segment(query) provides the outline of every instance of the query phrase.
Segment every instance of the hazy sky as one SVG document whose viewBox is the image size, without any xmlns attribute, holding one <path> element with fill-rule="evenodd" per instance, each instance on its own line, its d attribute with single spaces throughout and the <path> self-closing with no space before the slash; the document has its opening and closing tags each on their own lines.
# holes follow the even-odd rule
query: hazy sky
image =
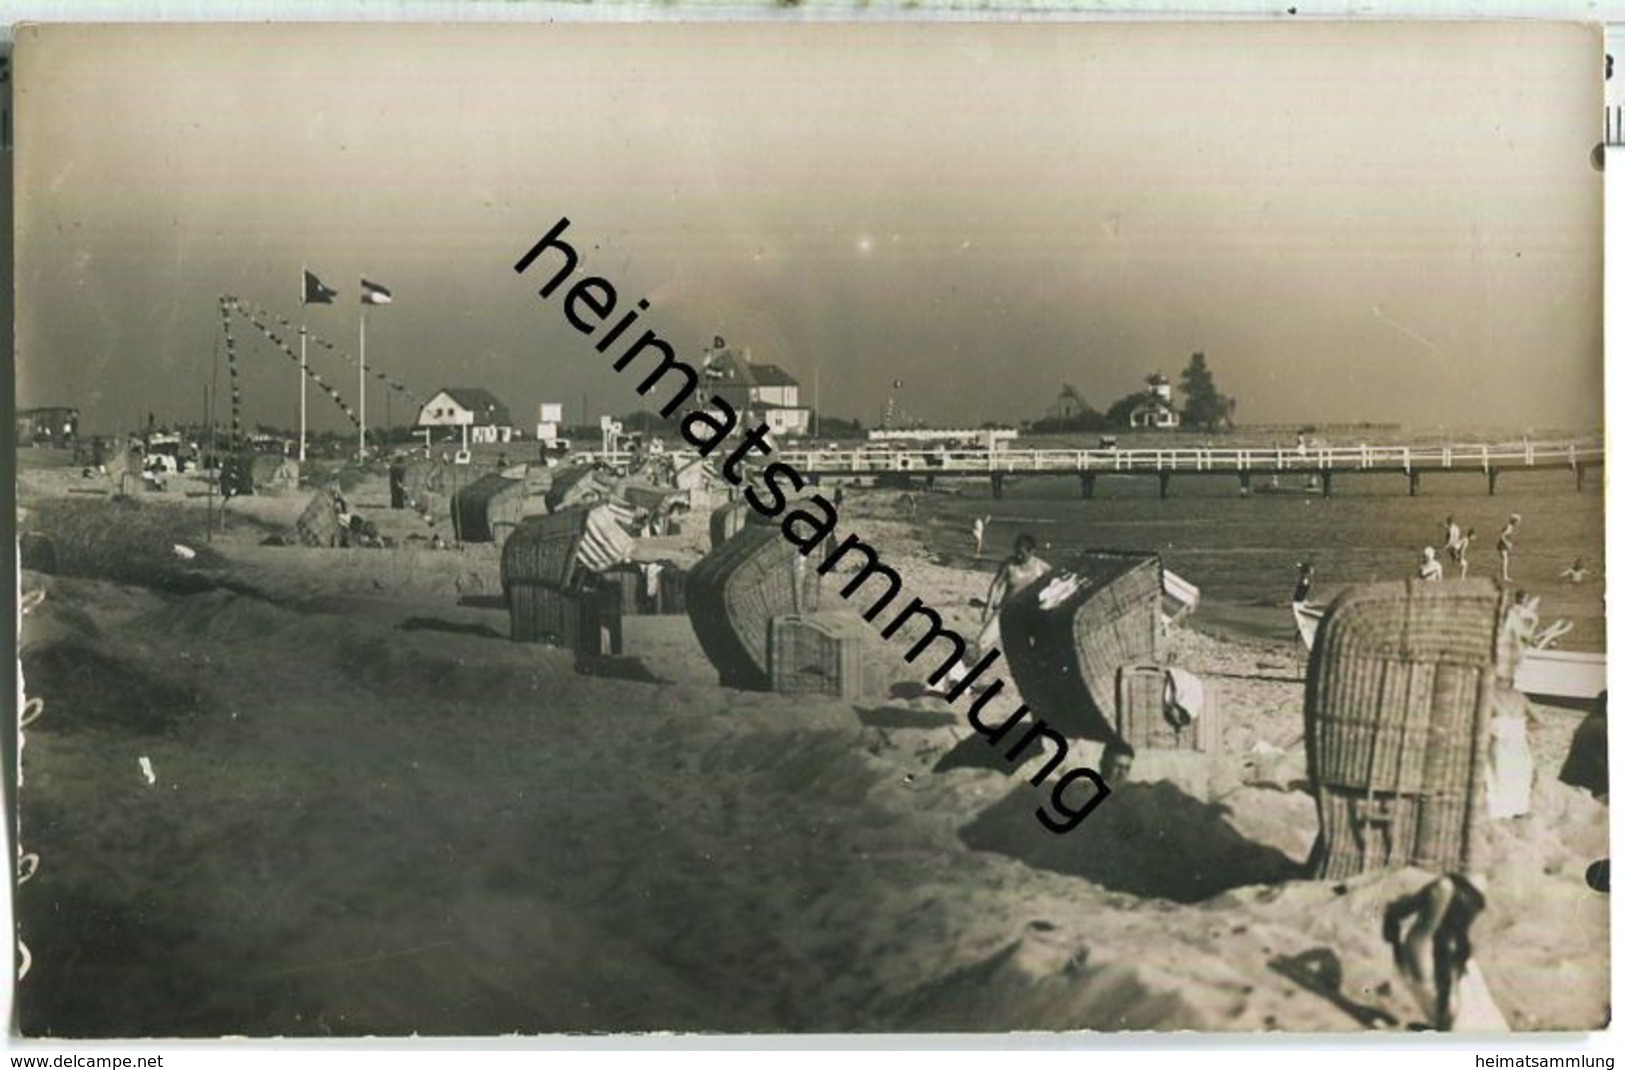
<svg viewBox="0 0 1625 1070">
<path fill-rule="evenodd" d="M 1602 181 L 1588 157 L 1601 132 L 1601 38 L 1593 27 L 1501 24 L 1278 25 L 712 25 L 47 27 L 17 32 L 18 404 L 77 404 L 97 431 L 200 416 L 225 291 L 297 319 L 302 263 L 342 292 L 338 305 L 310 309 L 310 328 L 355 352 L 360 274 L 392 288 L 396 303 L 368 312 L 368 359 L 426 395 L 444 385 L 488 386 L 527 424 L 543 400 L 619 413 L 640 407 L 634 392 L 511 264 L 562 215 L 589 273 L 604 275 L 692 360 L 715 332 L 788 368 L 827 413 L 877 421 L 893 379 L 907 413 L 941 423 L 1038 418 L 1065 380 L 1101 409 L 1158 369 L 1174 376 L 1200 348 L 1245 422 L 1342 421 L 1600 427 L 1602 419 Z M 295 423 L 298 370 L 245 327 L 238 334 L 248 422 Z M 354 369 L 313 347 L 313 362 L 354 404 Z M 312 426 L 346 427 L 341 414 L 313 392 Z"/>
</svg>

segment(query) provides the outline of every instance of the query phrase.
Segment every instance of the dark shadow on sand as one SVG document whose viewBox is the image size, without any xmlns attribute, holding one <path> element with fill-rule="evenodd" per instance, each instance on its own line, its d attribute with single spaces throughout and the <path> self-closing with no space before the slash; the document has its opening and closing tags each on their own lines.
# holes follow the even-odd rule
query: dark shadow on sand
<svg viewBox="0 0 1625 1070">
<path fill-rule="evenodd" d="M 1014 772 L 1012 764 L 1003 757 L 1003 749 L 989 745 L 986 739 L 977 733 L 963 739 L 941 756 L 933 768 L 933 772 L 942 773 L 957 769 L 992 769 L 1008 774 Z"/>
<path fill-rule="evenodd" d="M 17 1027 L 22 1035 L 35 1037 L 96 1038 L 137 1037 L 157 1035 L 214 1036 L 242 1031 L 242 1020 L 225 1014 L 213 1018 L 198 1009 L 210 1002 L 211 986 L 200 971 L 185 968 L 189 957 L 195 955 L 194 934 L 166 903 L 133 901 L 116 891 L 60 878 L 48 887 L 43 880 L 19 890 L 16 902 L 18 934 L 31 948 L 32 968 L 17 992 Z M 128 985 L 131 962 L 148 964 L 138 985 Z"/>
<path fill-rule="evenodd" d="M 580 674 L 599 678 L 623 680 L 633 682 L 659 684 L 670 682 L 651 671 L 640 658 L 621 655 L 603 655 L 599 656 L 581 655 L 576 660 L 576 671 Z"/>
<path fill-rule="evenodd" d="M 494 639 L 507 640 L 507 636 L 500 633 L 488 625 L 477 623 L 455 622 L 426 617 L 412 617 L 402 622 L 398 627 L 401 631 L 432 631 Z"/>
<path fill-rule="evenodd" d="M 1205 675 L 1215 678 L 1296 684 L 1304 684 L 1307 679 L 1303 676 L 1285 676 L 1250 673 L 1209 672 Z"/>
<path fill-rule="evenodd" d="M 1324 998 L 1365 1028 L 1372 1029 L 1382 1027 L 1394 1028 L 1400 1025 L 1399 1021 L 1384 1009 L 1359 1003 L 1342 993 L 1343 975 L 1341 962 L 1334 950 L 1322 947 L 1292 956 L 1278 956 L 1269 962 L 1269 967 L 1306 990 Z"/>
<path fill-rule="evenodd" d="M 106 655 L 90 645 L 68 640 L 25 653 L 20 662 L 32 693 L 49 696 L 47 713 L 31 731 L 68 734 L 99 729 L 125 731 L 139 736 L 171 734 L 205 712 L 207 702 L 196 690 L 163 680 L 147 666 Z"/>
<path fill-rule="evenodd" d="M 933 729 L 953 726 L 958 720 L 952 713 L 945 711 L 921 710 L 905 707 L 888 707 L 856 708 L 860 722 L 867 727 L 898 729 Z"/>
<path fill-rule="evenodd" d="M 463 595 L 457 600 L 457 605 L 463 607 L 491 609 L 507 609 L 507 598 L 502 595 Z"/>
<path fill-rule="evenodd" d="M 1201 802 L 1167 781 L 1119 784 L 1079 826 L 1064 834 L 1051 833 L 1036 819 L 1035 810 L 1050 803 L 1049 780 L 1040 788 L 1022 782 L 1005 798 L 961 829 L 960 838 L 973 849 L 1005 854 L 1037 868 L 1086 879 L 1108 890 L 1187 903 L 1200 902 L 1234 888 L 1304 877 L 1304 866 L 1278 850 L 1249 840 L 1228 823 L 1229 807 Z"/>
</svg>

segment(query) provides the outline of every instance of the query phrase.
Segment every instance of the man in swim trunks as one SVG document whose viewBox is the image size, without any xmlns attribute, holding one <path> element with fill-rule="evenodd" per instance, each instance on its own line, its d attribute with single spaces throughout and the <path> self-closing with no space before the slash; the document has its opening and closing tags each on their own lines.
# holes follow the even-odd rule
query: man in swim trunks
<svg viewBox="0 0 1625 1070">
<path fill-rule="evenodd" d="M 983 653 L 1000 642 L 999 611 L 1007 600 L 1049 572 L 1052 565 L 1036 555 L 1036 540 L 1029 532 L 1017 535 L 1011 555 L 1003 561 L 991 584 L 982 611 L 982 626 L 973 642 L 973 650 L 967 652 L 966 660 L 972 662 Z M 966 664 L 962 663 L 951 668 L 942 683 L 930 686 L 933 691 L 945 691 L 969 672 Z"/>
<path fill-rule="evenodd" d="M 1020 533 L 1015 540 L 1012 554 L 1002 563 L 991 584 L 983 611 L 983 621 L 990 621 L 993 628 L 993 642 L 997 642 L 997 625 L 998 613 L 1004 602 L 1051 570 L 1050 564 L 1036 555 L 1036 540 L 1030 533 Z M 984 646 L 979 637 L 978 646 Z M 986 626 L 981 634 L 987 634 Z"/>
<path fill-rule="evenodd" d="M 1521 521 L 1521 515 L 1514 512 L 1509 519 L 1506 525 L 1502 530 L 1498 539 L 1497 548 L 1501 562 L 1502 583 L 1510 582 L 1509 569 L 1510 554 L 1513 547 L 1513 538 Z"/>
</svg>

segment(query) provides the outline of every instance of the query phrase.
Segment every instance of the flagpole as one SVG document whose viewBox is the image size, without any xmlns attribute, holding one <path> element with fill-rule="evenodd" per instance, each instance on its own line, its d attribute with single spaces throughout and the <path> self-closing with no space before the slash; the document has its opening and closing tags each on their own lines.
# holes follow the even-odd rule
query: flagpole
<svg viewBox="0 0 1625 1070">
<path fill-rule="evenodd" d="M 817 431 L 817 422 L 819 414 L 820 397 L 819 392 L 820 368 L 815 365 L 814 397 L 813 402 L 811 435 L 816 437 Z"/>
<path fill-rule="evenodd" d="M 306 277 L 309 267 L 302 265 L 300 291 L 301 323 L 300 327 L 299 428 L 299 461 L 303 464 L 306 460 L 306 431 L 307 409 L 306 384 L 308 377 L 307 351 L 306 347 L 308 304 L 306 300 Z"/>
<path fill-rule="evenodd" d="M 365 294 L 363 293 L 361 305 L 358 373 L 359 379 L 359 451 L 358 460 L 364 460 L 366 448 L 366 404 L 365 400 L 366 376 L 365 343 L 366 303 Z"/>
</svg>

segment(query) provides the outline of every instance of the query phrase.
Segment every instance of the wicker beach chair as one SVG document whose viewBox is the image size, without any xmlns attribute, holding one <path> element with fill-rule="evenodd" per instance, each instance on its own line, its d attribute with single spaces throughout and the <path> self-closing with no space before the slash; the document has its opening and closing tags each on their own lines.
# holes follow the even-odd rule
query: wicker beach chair
<svg viewBox="0 0 1625 1070">
<path fill-rule="evenodd" d="M 305 546 L 328 548 L 338 546 L 341 540 L 341 531 L 336 509 L 334 496 L 331 490 L 323 489 L 313 495 L 295 525 L 300 543 Z"/>
<path fill-rule="evenodd" d="M 525 482 L 491 473 L 461 488 L 451 499 L 451 516 L 454 534 L 458 541 L 466 543 L 499 541 L 499 525 L 506 525 L 502 530 L 516 526 L 526 495 Z"/>
<path fill-rule="evenodd" d="M 1177 750 L 1213 752 L 1221 748 L 1224 727 L 1223 708 L 1218 690 L 1213 681 L 1201 681 L 1203 692 L 1200 708 L 1181 708 L 1173 680 L 1174 673 L 1167 665 L 1122 665 L 1117 676 L 1115 723 L 1119 738 L 1137 750 Z"/>
<path fill-rule="evenodd" d="M 776 617 L 817 611 L 820 579 L 815 561 L 803 557 L 795 545 L 776 527 L 746 525 L 722 546 L 703 557 L 686 576 L 685 593 L 687 611 L 703 651 L 718 671 L 723 686 L 752 690 L 771 690 L 770 627 Z"/>
<path fill-rule="evenodd" d="M 587 564 L 593 555 L 585 552 L 607 530 L 602 512 L 595 508 L 579 507 L 548 515 L 524 519 L 503 542 L 500 569 L 501 584 L 509 607 L 511 638 L 517 642 L 545 642 L 586 654 L 621 653 L 621 590 L 618 584 L 602 583 Z"/>
<path fill-rule="evenodd" d="M 1319 628 L 1309 664 L 1305 706 L 1305 736 L 1310 780 L 1314 784 L 1321 829 L 1310 869 L 1320 878 L 1341 879 L 1372 869 L 1410 865 L 1441 872 L 1470 869 L 1483 800 L 1486 756 L 1497 691 L 1497 647 L 1507 603 L 1502 593 L 1486 579 L 1448 583 L 1392 582 L 1353 587 L 1333 602 Z"/>
<path fill-rule="evenodd" d="M 858 615 L 850 613 L 820 613 L 775 617 L 770 624 L 770 663 L 773 689 L 780 694 L 819 694 L 854 700 L 863 695 L 863 639 L 869 627 Z"/>
<path fill-rule="evenodd" d="M 745 526 L 752 511 L 747 501 L 742 498 L 721 504 L 710 513 L 708 530 L 711 550 L 718 550 Z"/>
<path fill-rule="evenodd" d="M 1029 709 L 1068 736 L 1120 744 L 1117 718 L 1119 669 L 1163 661 L 1163 631 L 1161 626 L 1162 570 L 1159 556 L 1142 552 L 1088 551 L 1055 569 L 1005 602 L 999 617 L 1002 645 L 1014 682 Z"/>
<path fill-rule="evenodd" d="M 298 489 L 299 477 L 299 462 L 278 454 L 250 453 L 239 454 L 237 460 L 244 477 L 245 486 L 238 493 L 262 495 L 275 495 Z"/>
</svg>

